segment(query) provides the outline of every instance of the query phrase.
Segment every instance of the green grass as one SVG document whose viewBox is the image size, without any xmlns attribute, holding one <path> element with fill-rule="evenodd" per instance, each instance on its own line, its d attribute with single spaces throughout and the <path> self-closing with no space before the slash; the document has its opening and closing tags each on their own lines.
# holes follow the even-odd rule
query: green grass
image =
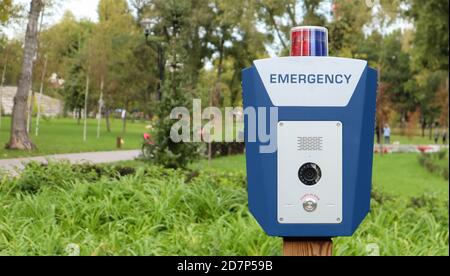
<svg viewBox="0 0 450 276">
<path fill-rule="evenodd" d="M 4 146 L 9 140 L 10 117 L 2 118 L 2 126 L 0 130 L 0 159 L 4 159 L 31 156 L 36 156 L 63 153 L 72 153 L 116 150 L 116 138 L 122 134 L 122 122 L 118 119 L 111 121 L 112 125 L 112 133 L 106 132 L 105 121 L 102 121 L 102 127 L 101 138 L 97 140 L 97 121 L 92 119 L 88 121 L 88 130 L 87 141 L 83 143 L 83 124 L 78 125 L 76 120 L 67 118 L 59 119 L 42 120 L 40 134 L 37 138 L 34 134 L 34 126 L 33 124 L 31 139 L 37 145 L 38 150 L 30 152 L 5 150 Z M 146 123 L 138 122 L 132 123 L 130 120 L 127 124 L 127 132 L 124 138 L 125 142 L 122 149 L 137 149 L 141 147 L 142 143 L 142 134 L 147 131 L 145 130 Z"/>
<path fill-rule="evenodd" d="M 444 197 L 448 197 L 449 191 L 449 184 L 441 177 L 429 172 L 418 163 L 418 154 L 390 154 L 388 155 L 375 155 L 373 177 L 374 188 L 379 189 L 384 192 L 395 195 L 399 195 L 404 197 L 417 196 L 426 193 L 435 193 L 440 196 Z M 204 160 L 190 166 L 194 169 L 227 171 L 240 172 L 245 172 L 245 158 L 242 154 L 213 160 L 210 165 L 208 161 Z"/>
<path fill-rule="evenodd" d="M 206 170 L 193 177 L 186 172 L 161 169 L 140 164 L 137 172 L 121 176 L 114 174 L 112 168 L 100 170 L 96 167 L 74 167 L 65 163 L 59 164 L 51 163 L 47 168 L 36 164 L 28 167 L 19 179 L 5 177 L 0 180 L 0 255 L 68 255 L 67 248 L 74 245 L 80 248 L 80 255 L 208 255 L 267 256 L 280 255 L 282 251 L 282 239 L 267 236 L 248 212 L 245 175 L 241 172 Z M 352 238 L 334 238 L 335 255 L 368 255 L 367 246 L 374 244 L 379 247 L 381 255 L 448 255 L 448 202 L 429 196 L 422 196 L 415 199 L 399 198 L 395 199 L 382 195 L 372 202 L 372 211 Z"/>
<path fill-rule="evenodd" d="M 374 171 L 373 176 L 374 186 L 379 189 L 390 194 L 404 196 L 408 197 L 421 195 L 425 193 L 437 194 L 440 197 L 448 199 L 449 191 L 449 187 L 448 182 L 444 180 L 441 176 L 431 173 L 421 166 L 418 161 L 419 154 L 391 154 L 389 155 L 376 155 L 374 162 Z"/>
<path fill-rule="evenodd" d="M 67 255 L 65 248 L 72 243 L 80 247 L 82 255 L 279 255 L 280 240 L 267 238 L 247 211 L 244 175 L 226 174 L 201 174 L 188 182 L 182 172 L 150 167 L 142 168 L 135 174 L 118 178 L 98 177 L 94 171 L 90 173 L 85 170 L 73 172 L 68 164 L 50 164 L 50 167 L 32 166 L 27 169 L 20 179 L 14 180 L 5 177 L 0 184 L 0 255 Z M 31 188 L 30 183 L 42 183 L 39 189 Z"/>
<path fill-rule="evenodd" d="M 169 170 L 151 166 L 139 161 L 121 162 L 120 166 L 130 166 L 137 171 L 109 166 L 72 166 L 66 163 L 50 163 L 47 167 L 36 164 L 29 165 L 18 179 L 0 175 L 0 255 L 68 255 L 67 248 L 73 245 L 80 248 L 80 255 L 207 255 L 268 256 L 281 255 L 283 242 L 280 238 L 268 237 L 248 211 L 245 175 L 245 158 L 241 155 L 216 159 L 209 163 L 206 159 L 192 165 L 199 173 Z M 376 154 L 374 168 L 374 188 L 376 195 L 372 201 L 372 210 L 353 237 L 334 238 L 334 254 L 340 256 L 368 255 L 370 246 L 378 247 L 381 255 L 449 255 L 448 209 L 448 182 L 419 165 L 418 154 L 393 154 L 381 156 Z"/>
</svg>

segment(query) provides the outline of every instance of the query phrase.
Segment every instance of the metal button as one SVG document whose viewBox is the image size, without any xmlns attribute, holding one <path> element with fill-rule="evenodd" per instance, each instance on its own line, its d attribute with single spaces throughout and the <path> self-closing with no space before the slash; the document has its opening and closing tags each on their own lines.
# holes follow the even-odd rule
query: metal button
<svg viewBox="0 0 450 276">
<path fill-rule="evenodd" d="M 303 206 L 303 207 L 306 212 L 310 212 L 310 213 L 315 211 L 317 208 L 317 202 L 313 199 L 308 199 L 304 201 Z"/>
</svg>

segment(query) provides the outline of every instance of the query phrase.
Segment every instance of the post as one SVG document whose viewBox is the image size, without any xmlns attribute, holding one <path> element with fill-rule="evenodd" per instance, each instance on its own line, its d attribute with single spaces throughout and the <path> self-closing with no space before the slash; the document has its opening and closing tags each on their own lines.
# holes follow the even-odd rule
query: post
<svg viewBox="0 0 450 276">
<path fill-rule="evenodd" d="M 42 74 L 41 79 L 40 91 L 38 99 L 37 110 L 36 126 L 35 135 L 38 136 L 39 134 L 40 121 L 41 113 L 41 108 L 43 93 L 44 83 L 47 67 L 48 62 L 48 58 L 49 57 L 45 56 L 45 60 L 44 67 Z"/>
<path fill-rule="evenodd" d="M 28 135 L 30 132 L 32 116 L 33 108 L 34 93 L 31 88 L 28 94 L 28 98 L 27 109 L 28 113 L 27 114 L 26 131 Z"/>
<path fill-rule="evenodd" d="M 116 140 L 116 145 L 117 149 L 121 149 L 122 147 L 122 137 L 117 137 Z"/>
<path fill-rule="evenodd" d="M 84 124 L 83 141 L 86 142 L 87 140 L 87 119 L 88 113 L 87 109 L 88 105 L 89 85 L 89 75 L 87 75 L 86 82 L 86 89 L 85 98 L 84 115 Z"/>
<path fill-rule="evenodd" d="M 284 256 L 332 256 L 333 244 L 331 238 L 315 239 L 288 238 L 284 238 L 283 251 Z"/>
<path fill-rule="evenodd" d="M 3 100 L 3 90 L 6 74 L 7 66 L 8 62 L 8 58 L 6 58 L 5 63 L 3 69 L 3 71 L 0 86 L 0 130 L 1 128 L 2 124 Z"/>
<path fill-rule="evenodd" d="M 101 91 L 100 95 L 99 104 L 99 110 L 97 126 L 97 139 L 101 138 L 100 137 L 101 132 L 100 131 L 101 128 L 102 112 L 104 102 L 103 99 L 104 79 L 103 76 L 101 79 L 100 91 Z"/>
</svg>

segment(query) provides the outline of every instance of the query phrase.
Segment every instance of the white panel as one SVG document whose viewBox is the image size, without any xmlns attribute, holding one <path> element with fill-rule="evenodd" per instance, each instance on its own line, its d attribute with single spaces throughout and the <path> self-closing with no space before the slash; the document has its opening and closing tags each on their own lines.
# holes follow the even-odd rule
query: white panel
<svg viewBox="0 0 450 276">
<path fill-rule="evenodd" d="M 258 60 L 254 62 L 256 68 L 260 76 L 272 102 L 276 106 L 322 107 L 344 107 L 348 105 L 355 90 L 367 65 L 367 61 L 352 59 L 329 57 L 285 57 L 281 58 L 277 58 Z"/>
<path fill-rule="evenodd" d="M 279 122 L 278 129 L 278 221 L 283 224 L 338 224 L 342 222 L 343 179 L 342 168 L 342 139 L 343 127 L 341 122 L 285 122 Z M 301 182 L 298 175 L 300 167 L 307 163 L 314 163 L 320 167 L 322 176 L 319 182 L 312 186 L 308 186 Z M 307 200 L 312 200 L 317 203 L 317 208 L 312 212 L 307 212 L 303 205 Z"/>
</svg>

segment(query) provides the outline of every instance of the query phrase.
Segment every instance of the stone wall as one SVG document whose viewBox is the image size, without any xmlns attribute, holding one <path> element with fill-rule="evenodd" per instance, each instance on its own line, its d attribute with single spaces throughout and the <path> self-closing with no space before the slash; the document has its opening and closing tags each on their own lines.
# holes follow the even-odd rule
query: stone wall
<svg viewBox="0 0 450 276">
<path fill-rule="evenodd" d="M 64 105 L 63 101 L 56 99 L 43 95 L 41 105 L 41 111 L 43 116 L 52 117 L 59 116 L 63 114 Z M 9 86 L 5 87 L 1 91 L 3 95 L 1 103 L 1 109 L 3 114 L 8 115 L 12 115 L 13 101 L 14 97 L 17 91 L 17 87 L 12 87 Z M 39 93 L 35 93 L 35 105 L 36 105 L 39 97 Z"/>
</svg>

